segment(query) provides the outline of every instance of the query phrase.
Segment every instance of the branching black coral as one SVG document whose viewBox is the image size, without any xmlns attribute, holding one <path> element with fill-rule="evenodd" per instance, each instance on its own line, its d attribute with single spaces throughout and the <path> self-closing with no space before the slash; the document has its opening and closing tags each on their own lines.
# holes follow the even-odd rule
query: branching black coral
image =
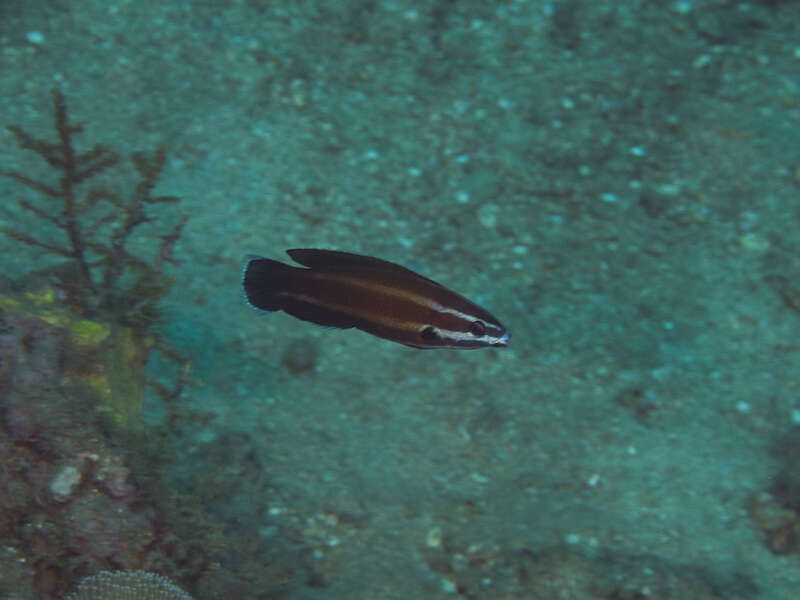
<svg viewBox="0 0 800 600">
<path fill-rule="evenodd" d="M 154 259 L 146 260 L 129 251 L 130 242 L 141 226 L 155 222 L 148 211 L 151 205 L 178 202 L 178 197 L 153 195 L 153 190 L 165 164 L 165 151 L 159 148 L 151 158 L 139 153 L 133 154 L 131 160 L 140 181 L 126 198 L 117 190 L 98 185 L 88 186 L 90 179 L 120 164 L 120 156 L 99 143 L 84 153 L 75 149 L 74 137 L 83 131 L 83 124 L 70 122 L 65 98 L 59 91 L 53 90 L 55 141 L 37 139 L 19 126 L 8 126 L 21 148 L 35 152 L 49 165 L 60 173 L 56 184 L 38 180 L 18 171 L 0 171 L 4 175 L 39 193 L 42 198 L 37 203 L 24 199 L 17 200 L 20 208 L 53 225 L 64 233 L 60 242 L 41 239 L 19 229 L 4 227 L 0 230 L 10 238 L 65 258 L 74 264 L 78 280 L 75 287 L 80 290 L 78 304 L 88 314 L 106 311 L 124 322 L 152 318 L 156 300 L 166 292 L 171 281 L 159 271 L 164 261 L 175 261 L 172 252 L 188 217 L 182 217 L 165 233 L 157 234 L 158 246 Z"/>
<path fill-rule="evenodd" d="M 63 259 L 60 266 L 37 271 L 39 275 L 46 274 L 51 294 L 69 309 L 71 373 L 86 384 L 98 400 L 98 408 L 116 425 L 134 426 L 131 417 L 142 407 L 143 389 L 149 383 L 166 403 L 171 424 L 177 419 L 177 404 L 188 379 L 189 363 L 159 336 L 157 304 L 173 282 L 163 271 L 164 262 L 176 262 L 172 252 L 187 220 L 185 215 L 163 230 L 154 206 L 178 202 L 178 197 L 154 195 L 154 189 L 167 161 L 163 148 L 150 155 L 135 153 L 130 158 L 138 180 L 123 193 L 116 185 L 96 183 L 111 177 L 96 177 L 120 166 L 120 156 L 100 143 L 85 151 L 77 150 L 75 139 L 83 130 L 83 124 L 70 121 L 64 96 L 59 91 L 52 91 L 55 140 L 39 139 L 17 125 L 8 127 L 21 148 L 35 152 L 58 174 L 54 181 L 43 180 L 21 171 L 0 169 L 0 173 L 36 193 L 34 199 L 20 198 L 17 205 L 49 228 L 0 227 L 7 237 Z M 154 355 L 173 366 L 172 385 L 150 380 L 143 371 Z M 156 241 L 148 247 L 140 243 L 145 233 Z M 86 336 L 84 329 L 88 324 L 96 337 Z"/>
</svg>

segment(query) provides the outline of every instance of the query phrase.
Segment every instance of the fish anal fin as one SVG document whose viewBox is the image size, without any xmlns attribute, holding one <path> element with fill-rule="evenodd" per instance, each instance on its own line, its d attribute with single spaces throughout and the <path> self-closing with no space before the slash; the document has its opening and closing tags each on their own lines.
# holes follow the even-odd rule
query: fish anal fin
<svg viewBox="0 0 800 600">
<path fill-rule="evenodd" d="M 356 322 L 354 318 L 341 312 L 295 298 L 286 298 L 282 307 L 283 311 L 296 318 L 323 326 L 344 329 L 351 328 L 356 326 Z"/>
</svg>

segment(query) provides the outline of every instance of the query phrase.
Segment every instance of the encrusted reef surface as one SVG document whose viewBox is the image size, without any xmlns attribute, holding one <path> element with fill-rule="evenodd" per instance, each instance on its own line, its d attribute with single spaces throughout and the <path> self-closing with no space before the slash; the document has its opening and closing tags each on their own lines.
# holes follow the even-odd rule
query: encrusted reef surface
<svg viewBox="0 0 800 600">
<path fill-rule="evenodd" d="M 98 406 L 84 375 L 73 368 L 79 366 L 66 355 L 66 348 L 73 348 L 65 330 L 34 316 L 5 313 L 1 320 L 0 351 L 3 403 L 3 432 L 0 443 L 3 468 L 0 472 L 0 512 L 4 549 L 11 557 L 6 557 L 7 573 L 22 569 L 33 576 L 25 586 L 36 590 L 36 595 L 22 593 L 3 580 L 4 594 L 22 598 L 55 598 L 63 596 L 74 578 L 109 565 L 148 564 L 166 543 L 160 520 L 133 474 L 126 456 L 103 430 L 97 411 Z"/>
<path fill-rule="evenodd" d="M 0 1 L 0 431 L 0 597 L 62 599 L 100 572 L 144 571 L 165 577 L 195 599 L 351 600 L 683 599 L 786 600 L 800 591 L 800 285 L 800 3 L 787 1 L 406 0 L 159 2 L 28 2 Z M 241 299 L 241 264 L 250 253 L 282 260 L 284 249 L 329 248 L 381 257 L 408 266 L 488 308 L 513 334 L 507 349 L 420 352 L 362 334 L 316 327 L 281 314 L 258 315 Z"/>
</svg>

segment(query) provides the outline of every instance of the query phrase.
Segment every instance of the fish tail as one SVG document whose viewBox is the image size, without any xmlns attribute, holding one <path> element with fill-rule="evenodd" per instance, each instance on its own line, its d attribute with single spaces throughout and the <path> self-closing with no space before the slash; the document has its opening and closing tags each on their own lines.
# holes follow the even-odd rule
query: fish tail
<svg viewBox="0 0 800 600">
<path fill-rule="evenodd" d="M 282 303 L 287 283 L 294 268 L 281 262 L 259 257 L 251 257 L 245 265 L 243 273 L 243 285 L 247 301 L 254 307 L 266 311 L 274 311 L 282 309 Z"/>
</svg>

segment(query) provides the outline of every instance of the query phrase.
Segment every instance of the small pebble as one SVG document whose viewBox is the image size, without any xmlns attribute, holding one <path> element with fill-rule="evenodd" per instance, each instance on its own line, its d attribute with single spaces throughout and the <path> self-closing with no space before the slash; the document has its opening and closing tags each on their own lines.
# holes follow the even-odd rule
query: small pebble
<svg viewBox="0 0 800 600">
<path fill-rule="evenodd" d="M 489 203 L 481 206 L 478 211 L 478 216 L 479 220 L 484 227 L 490 229 L 496 226 L 499 210 L 499 206 Z"/>
<path fill-rule="evenodd" d="M 691 12 L 692 8 L 692 3 L 688 1 L 679 1 L 672 4 L 671 8 L 675 13 L 685 15 Z"/>
<path fill-rule="evenodd" d="M 440 527 L 434 527 L 429 530 L 426 536 L 426 546 L 432 548 L 437 548 L 441 546 L 442 540 L 442 532 Z"/>
<path fill-rule="evenodd" d="M 740 236 L 739 241 L 742 249 L 749 252 L 762 253 L 766 252 L 770 246 L 770 242 L 765 238 L 755 233 L 751 232 Z"/>
<path fill-rule="evenodd" d="M 26 39 L 29 43 L 37 45 L 41 45 L 45 42 L 45 38 L 44 34 L 39 31 L 30 31 L 26 33 Z"/>
<path fill-rule="evenodd" d="M 610 192 L 606 192 L 606 193 L 601 194 L 600 198 L 605 202 L 610 203 L 617 203 L 619 199 L 619 197 L 615 194 Z"/>
<path fill-rule="evenodd" d="M 67 465 L 62 468 L 56 475 L 51 482 L 49 488 L 55 500 L 59 502 L 64 502 L 70 497 L 81 480 L 81 476 L 80 472 L 75 466 Z"/>
</svg>

